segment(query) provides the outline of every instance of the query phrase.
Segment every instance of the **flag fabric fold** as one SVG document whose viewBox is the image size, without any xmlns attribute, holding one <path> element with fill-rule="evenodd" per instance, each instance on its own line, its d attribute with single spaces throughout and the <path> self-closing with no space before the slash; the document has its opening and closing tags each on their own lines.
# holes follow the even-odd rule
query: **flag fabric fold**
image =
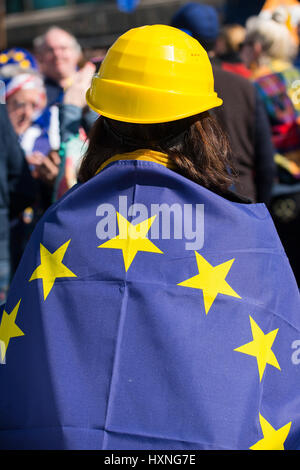
<svg viewBox="0 0 300 470">
<path fill-rule="evenodd" d="M 120 159 L 108 165 L 87 183 L 79 184 L 48 210 L 37 226 L 28 244 L 11 286 L 7 302 L 0 315 L 0 449 L 219 449 L 300 449 L 300 307 L 298 287 L 266 206 L 231 202 L 192 182 L 156 161 Z"/>
</svg>

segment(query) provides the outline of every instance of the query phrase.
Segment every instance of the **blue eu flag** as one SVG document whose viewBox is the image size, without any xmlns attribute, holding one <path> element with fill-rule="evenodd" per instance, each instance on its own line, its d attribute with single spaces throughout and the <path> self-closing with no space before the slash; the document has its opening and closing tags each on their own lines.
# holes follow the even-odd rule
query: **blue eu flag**
<svg viewBox="0 0 300 470">
<path fill-rule="evenodd" d="M 106 162 L 92 179 L 71 189 L 64 197 L 49 209 L 34 231 L 12 283 L 7 302 L 2 310 L 0 328 L 1 361 L 0 368 L 0 449 L 211 449 L 300 449 L 300 306 L 298 289 L 285 254 L 265 206 L 231 202 L 176 173 L 165 155 L 152 151 L 137 151 L 132 154 L 117 156 Z"/>
</svg>

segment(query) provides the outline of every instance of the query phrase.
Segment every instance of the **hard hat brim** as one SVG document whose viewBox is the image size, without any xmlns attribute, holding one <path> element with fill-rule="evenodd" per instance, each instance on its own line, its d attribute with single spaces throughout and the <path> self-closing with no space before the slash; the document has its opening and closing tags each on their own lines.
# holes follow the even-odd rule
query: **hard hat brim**
<svg viewBox="0 0 300 470">
<path fill-rule="evenodd" d="M 105 110 L 112 108 L 112 104 L 108 108 L 107 103 L 110 99 L 110 92 L 103 80 L 101 86 L 97 87 L 97 106 L 93 101 L 91 94 L 91 88 L 86 91 L 86 100 L 89 107 L 94 111 L 99 114 L 114 120 L 131 123 L 142 124 L 151 124 L 169 122 L 178 120 L 201 113 L 220 106 L 223 104 L 223 100 L 214 93 L 209 96 L 205 95 L 190 95 L 186 94 L 172 93 L 172 101 L 168 100 L 168 107 L 164 106 L 166 95 L 165 91 L 151 90 L 151 95 L 148 96 L 152 98 L 147 104 L 143 97 L 143 109 L 139 106 L 136 86 L 134 92 L 134 96 L 130 97 L 130 87 L 126 86 L 123 90 L 120 86 L 114 86 L 114 98 L 115 108 L 112 113 Z M 153 93 L 156 92 L 158 96 L 153 101 Z M 126 106 L 129 102 L 130 108 L 126 113 Z M 116 91 L 118 89 L 119 99 L 116 99 Z M 160 106 L 154 106 L 154 103 L 160 103 Z M 170 110 L 170 102 L 174 107 Z M 181 112 L 186 108 L 187 112 Z"/>
</svg>

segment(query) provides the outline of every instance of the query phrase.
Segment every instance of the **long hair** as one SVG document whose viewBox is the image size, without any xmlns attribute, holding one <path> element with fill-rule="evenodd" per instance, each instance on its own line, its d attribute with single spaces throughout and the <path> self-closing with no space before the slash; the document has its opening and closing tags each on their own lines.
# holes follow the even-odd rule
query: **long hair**
<svg viewBox="0 0 300 470">
<path fill-rule="evenodd" d="M 78 175 L 79 182 L 86 182 L 95 175 L 101 164 L 114 155 L 130 152 L 139 149 L 149 149 L 165 153 L 176 167 L 175 171 L 195 182 L 207 188 L 217 192 L 227 190 L 233 181 L 234 170 L 230 161 L 230 145 L 227 137 L 217 121 L 207 111 L 198 115 L 168 123 L 152 124 L 130 124 L 109 119 L 100 116 L 95 123 L 89 135 L 89 145 L 86 153 L 83 158 Z"/>
</svg>

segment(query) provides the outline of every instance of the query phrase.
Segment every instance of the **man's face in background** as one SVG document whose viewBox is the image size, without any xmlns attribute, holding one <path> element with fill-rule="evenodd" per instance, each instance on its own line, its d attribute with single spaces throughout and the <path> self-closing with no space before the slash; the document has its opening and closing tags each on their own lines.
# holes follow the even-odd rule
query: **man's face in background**
<svg viewBox="0 0 300 470">
<path fill-rule="evenodd" d="M 77 66 L 80 56 L 79 50 L 73 38 L 65 31 L 57 29 L 58 30 L 52 30 L 48 32 L 45 38 L 45 42 L 41 49 L 37 55 L 41 71 L 45 76 L 50 78 L 57 82 L 63 81 L 72 77 L 76 71 Z"/>
<path fill-rule="evenodd" d="M 15 131 L 19 135 L 21 135 L 31 126 L 37 115 L 46 105 L 46 96 L 42 94 L 37 90 L 33 89 L 21 89 L 13 93 L 7 100 L 7 108 L 9 116 Z"/>
</svg>

